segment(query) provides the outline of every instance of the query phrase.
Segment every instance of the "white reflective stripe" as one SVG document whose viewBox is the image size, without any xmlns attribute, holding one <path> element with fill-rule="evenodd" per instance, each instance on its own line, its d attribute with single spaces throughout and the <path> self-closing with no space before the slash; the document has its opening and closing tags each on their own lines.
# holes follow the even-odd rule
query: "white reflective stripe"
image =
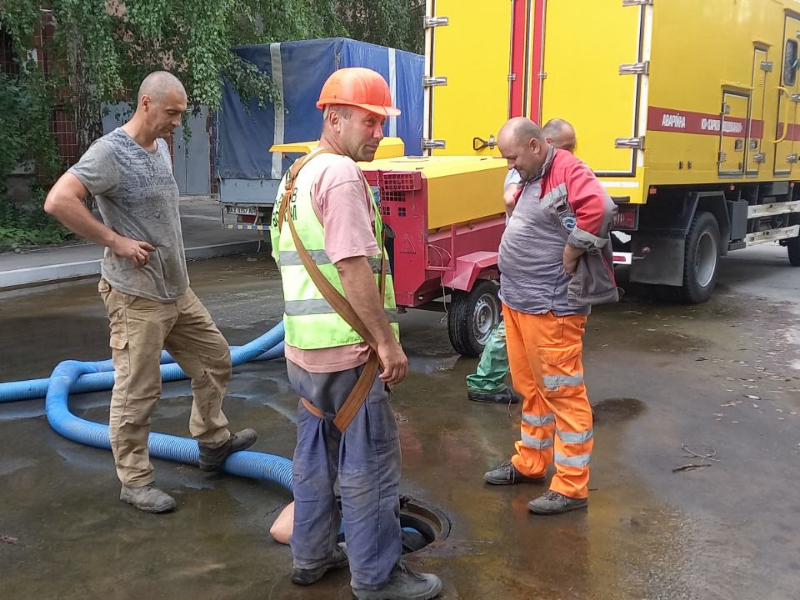
<svg viewBox="0 0 800 600">
<path fill-rule="evenodd" d="M 579 241 L 590 244 L 597 248 L 603 248 L 609 242 L 608 238 L 600 238 L 590 233 L 575 227 L 572 232 L 572 236 Z"/>
<path fill-rule="evenodd" d="M 330 314 L 336 312 L 325 299 L 310 299 L 308 300 L 294 300 L 285 302 L 284 312 L 288 316 L 302 316 L 318 314 Z"/>
<path fill-rule="evenodd" d="M 521 435 L 521 440 L 523 445 L 529 448 L 540 450 L 552 447 L 554 445 L 554 441 L 552 437 L 548 439 L 539 439 L 522 432 Z"/>
<path fill-rule="evenodd" d="M 566 466 L 581 467 L 585 467 L 589 465 L 591 461 L 591 454 L 587 454 L 571 456 L 567 456 L 556 453 L 554 459 L 556 464 Z"/>
<path fill-rule="evenodd" d="M 270 49 L 272 72 L 272 80 L 277 91 L 278 97 L 274 103 L 274 129 L 273 144 L 283 144 L 285 135 L 284 108 L 284 90 L 282 66 L 281 51 L 281 43 L 271 43 Z M 272 156 L 272 160 L 271 179 L 279 180 L 283 177 L 282 168 L 282 152 L 275 152 Z"/>
<path fill-rule="evenodd" d="M 556 433 L 560 439 L 565 444 L 581 444 L 593 439 L 593 429 L 581 433 L 563 432 L 556 429 Z"/>
<path fill-rule="evenodd" d="M 332 314 L 336 312 L 325 299 L 310 299 L 306 300 L 295 300 L 285 302 L 284 311 L 285 315 L 291 317 L 315 315 Z M 385 308 L 384 311 L 389 322 L 393 323 L 397 322 L 397 310 Z"/>
<path fill-rule="evenodd" d="M 554 391 L 563 386 L 567 386 L 574 387 L 582 384 L 584 380 L 583 374 L 577 374 L 573 376 L 561 375 L 550 375 L 544 376 L 543 381 L 544 384 L 549 390 Z"/>
<path fill-rule="evenodd" d="M 302 261 L 299 252 L 295 251 L 280 251 L 280 264 L 283 266 L 302 266 Z M 309 250 L 308 252 L 317 265 L 326 264 L 330 264 L 330 259 L 324 250 Z"/>
<path fill-rule="evenodd" d="M 526 423 L 533 426 L 538 427 L 543 427 L 547 425 L 555 422 L 553 413 L 551 413 L 540 416 L 531 415 L 522 413 L 522 420 Z"/>
<path fill-rule="evenodd" d="M 556 200 L 566 196 L 567 192 L 566 184 L 563 183 L 558 186 L 554 188 L 544 196 L 540 199 L 540 208 L 544 209 L 549 206 Z"/>
<path fill-rule="evenodd" d="M 390 47 L 389 52 L 389 81 L 392 106 L 397 107 L 397 102 L 396 92 L 397 84 L 396 57 L 396 50 Z M 393 137 L 397 137 L 397 117 L 388 117 L 388 123 L 389 127 L 388 132 L 388 136 Z"/>
<path fill-rule="evenodd" d="M 281 266 L 302 266 L 302 260 L 298 251 L 281 251 L 279 262 Z M 325 251 L 321 250 L 310 250 L 308 252 L 317 265 L 324 265 L 331 264 L 330 259 Z M 379 274 L 381 267 L 381 258 L 372 257 L 367 259 L 373 273 Z M 389 270 L 389 266 L 387 261 L 387 274 L 391 274 Z"/>
</svg>

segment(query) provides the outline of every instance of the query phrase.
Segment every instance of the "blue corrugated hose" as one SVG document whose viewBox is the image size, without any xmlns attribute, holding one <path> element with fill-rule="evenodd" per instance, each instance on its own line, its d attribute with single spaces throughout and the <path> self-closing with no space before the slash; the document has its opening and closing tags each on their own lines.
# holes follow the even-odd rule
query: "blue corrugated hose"
<svg viewBox="0 0 800 600">
<path fill-rule="evenodd" d="M 95 447 L 110 450 L 108 426 L 79 418 L 69 411 L 68 398 L 70 392 L 84 392 L 112 389 L 114 380 L 113 368 L 110 360 L 96 362 L 64 361 L 57 366 L 49 379 L 5 383 L 0 385 L 0 402 L 42 397 L 46 392 L 46 412 L 49 423 L 59 434 L 73 441 Z M 251 451 L 241 451 L 231 455 L 224 464 L 222 470 L 233 475 L 266 480 L 277 483 L 291 492 L 292 486 L 292 461 L 283 457 Z M 268 332 L 245 345 L 231 348 L 232 365 L 236 366 L 254 360 L 266 360 L 283 356 L 284 327 L 282 321 Z M 151 433 L 148 442 L 151 457 L 194 465 L 198 465 L 199 457 L 197 442 L 191 439 L 156 433 Z M 188 378 L 181 368 L 164 352 L 162 359 L 161 373 L 163 381 L 171 381 Z"/>
</svg>

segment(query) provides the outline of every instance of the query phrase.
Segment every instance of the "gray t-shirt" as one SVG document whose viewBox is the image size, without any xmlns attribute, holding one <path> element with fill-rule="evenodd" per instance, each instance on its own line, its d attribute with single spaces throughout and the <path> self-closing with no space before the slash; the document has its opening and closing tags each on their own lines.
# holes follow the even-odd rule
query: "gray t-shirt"
<svg viewBox="0 0 800 600">
<path fill-rule="evenodd" d="M 150 254 L 147 264 L 136 268 L 132 260 L 117 256 L 106 248 L 101 268 L 102 275 L 112 287 L 124 293 L 166 303 L 175 301 L 186 292 L 189 285 L 179 213 L 179 191 L 172 172 L 170 154 L 166 141 L 158 138 L 156 151 L 148 151 L 137 143 L 120 127 L 96 141 L 69 171 L 79 179 L 96 199 L 103 222 L 123 236 L 150 243 L 156 250 Z"/>
<path fill-rule="evenodd" d="M 540 207 L 541 178 L 527 183 L 509 220 L 501 241 L 498 264 L 501 274 L 501 297 L 504 303 L 516 311 L 531 314 L 543 314 L 551 311 L 558 316 L 576 314 L 589 314 L 590 308 L 571 306 L 566 298 L 570 277 L 563 268 L 563 253 L 570 232 L 549 218 Z"/>
</svg>

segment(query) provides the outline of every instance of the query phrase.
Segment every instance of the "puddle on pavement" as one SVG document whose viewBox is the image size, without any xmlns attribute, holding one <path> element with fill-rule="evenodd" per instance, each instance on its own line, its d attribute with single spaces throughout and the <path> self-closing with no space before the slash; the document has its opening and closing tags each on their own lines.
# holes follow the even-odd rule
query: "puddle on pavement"
<svg viewBox="0 0 800 600">
<path fill-rule="evenodd" d="M 640 400 L 632 398 L 610 398 L 592 404 L 592 408 L 595 415 L 596 422 L 604 424 L 614 424 L 623 423 L 632 419 L 643 413 L 646 408 L 645 403 Z"/>
</svg>

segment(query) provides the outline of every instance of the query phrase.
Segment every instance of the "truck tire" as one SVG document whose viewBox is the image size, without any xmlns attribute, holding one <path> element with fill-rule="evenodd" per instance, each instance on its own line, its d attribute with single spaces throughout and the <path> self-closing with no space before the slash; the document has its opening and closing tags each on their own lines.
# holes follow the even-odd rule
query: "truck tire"
<svg viewBox="0 0 800 600">
<path fill-rule="evenodd" d="M 472 289 L 468 292 L 456 290 L 452 292 L 450 308 L 448 315 L 448 332 L 450 341 L 454 349 L 463 356 L 474 357 L 480 356 L 493 330 L 500 321 L 501 311 L 497 283 L 489 280 L 477 280 Z"/>
<path fill-rule="evenodd" d="M 703 210 L 695 215 L 686 237 L 683 271 L 683 286 L 658 286 L 657 291 L 658 297 L 662 300 L 679 303 L 698 304 L 709 300 L 715 287 L 720 251 L 720 235 L 718 223 L 712 213 Z"/>
</svg>

